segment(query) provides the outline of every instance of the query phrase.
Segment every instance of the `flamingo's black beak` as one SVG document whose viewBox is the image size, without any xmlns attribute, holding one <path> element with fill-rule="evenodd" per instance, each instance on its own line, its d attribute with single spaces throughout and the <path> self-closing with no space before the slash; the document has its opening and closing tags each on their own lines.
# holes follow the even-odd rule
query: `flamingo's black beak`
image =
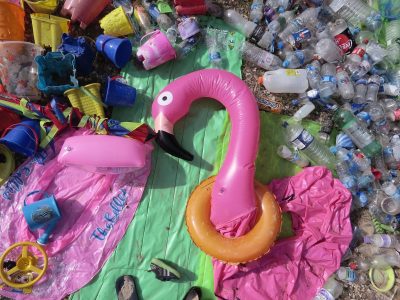
<svg viewBox="0 0 400 300">
<path fill-rule="evenodd" d="M 161 130 L 160 129 L 157 133 L 156 140 L 160 147 L 165 151 L 173 156 L 189 161 L 193 161 L 193 155 L 187 151 L 179 144 L 174 135 L 168 132 Z"/>
</svg>

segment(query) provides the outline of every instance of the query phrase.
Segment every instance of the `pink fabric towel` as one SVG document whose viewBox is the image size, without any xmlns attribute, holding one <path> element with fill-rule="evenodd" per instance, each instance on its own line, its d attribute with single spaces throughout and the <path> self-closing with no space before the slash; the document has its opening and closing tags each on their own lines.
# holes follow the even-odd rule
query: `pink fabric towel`
<svg viewBox="0 0 400 300">
<path fill-rule="evenodd" d="M 351 202 L 351 194 L 338 180 L 334 179 L 330 171 L 323 167 L 310 167 L 295 176 L 273 181 L 269 187 L 275 195 L 283 211 L 291 214 L 295 236 L 277 241 L 269 253 L 256 261 L 236 266 L 224 264 L 214 259 L 214 270 L 215 294 L 222 299 L 246 299 L 303 300 L 312 299 L 323 285 L 328 277 L 339 268 L 341 259 L 352 238 L 352 230 L 349 217 Z M 231 236 L 241 235 L 248 230 L 254 212 L 219 229 L 224 234 Z"/>
</svg>

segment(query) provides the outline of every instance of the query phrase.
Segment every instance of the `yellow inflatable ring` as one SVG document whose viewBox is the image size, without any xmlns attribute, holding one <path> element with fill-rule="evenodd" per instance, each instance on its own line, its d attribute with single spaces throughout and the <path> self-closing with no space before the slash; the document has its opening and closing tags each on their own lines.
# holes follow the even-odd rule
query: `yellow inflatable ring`
<svg viewBox="0 0 400 300">
<path fill-rule="evenodd" d="M 231 238 L 225 237 L 218 232 L 210 220 L 211 204 L 211 194 L 213 185 L 216 177 L 214 176 L 207 179 L 195 188 L 189 199 L 186 210 L 186 224 L 190 235 L 194 243 L 203 251 L 207 254 L 219 260 L 233 264 L 243 263 L 255 260 L 267 253 L 273 245 L 280 231 L 282 220 L 281 211 L 274 196 L 265 185 L 257 182 L 255 184 L 256 197 L 258 201 L 258 211 L 257 222 L 249 232 L 242 236 L 235 238 Z"/>
<path fill-rule="evenodd" d="M 20 242 L 14 244 L 6 250 L 0 258 L 0 277 L 3 282 L 7 285 L 14 288 L 21 289 L 28 288 L 32 286 L 42 278 L 45 273 L 47 269 L 48 263 L 48 258 L 46 253 L 44 249 L 38 244 L 31 242 Z M 2 267 L 6 258 L 9 253 L 17 247 L 22 247 L 22 251 L 16 262 L 16 266 L 8 271 L 4 271 Z M 18 272 L 27 273 L 32 272 L 37 274 L 37 277 L 30 281 L 26 283 L 16 283 L 10 280 L 8 277 Z M 33 254 L 28 251 L 29 246 L 37 249 L 41 254 L 43 258 L 43 267 L 39 268 L 36 266 L 37 262 L 37 258 Z"/>
</svg>

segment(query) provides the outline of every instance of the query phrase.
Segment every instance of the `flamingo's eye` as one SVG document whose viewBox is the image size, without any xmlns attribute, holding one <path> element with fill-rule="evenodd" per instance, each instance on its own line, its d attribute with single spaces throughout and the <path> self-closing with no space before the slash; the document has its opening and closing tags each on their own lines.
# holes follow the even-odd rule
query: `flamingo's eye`
<svg viewBox="0 0 400 300">
<path fill-rule="evenodd" d="M 171 92 L 167 91 L 165 91 L 158 96 L 157 100 L 158 104 L 164 106 L 168 105 L 172 102 L 173 98 L 173 94 Z"/>
</svg>

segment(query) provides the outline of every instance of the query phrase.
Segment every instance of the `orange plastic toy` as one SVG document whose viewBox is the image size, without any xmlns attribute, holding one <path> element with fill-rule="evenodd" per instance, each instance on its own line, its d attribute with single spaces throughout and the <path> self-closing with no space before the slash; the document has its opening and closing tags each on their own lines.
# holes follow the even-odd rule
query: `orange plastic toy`
<svg viewBox="0 0 400 300">
<path fill-rule="evenodd" d="M 25 14 L 23 9 L 19 6 L 15 4 L 2 0 L 0 0 L 0 41 L 5 40 L 24 41 L 25 26 L 24 19 Z"/>
</svg>

